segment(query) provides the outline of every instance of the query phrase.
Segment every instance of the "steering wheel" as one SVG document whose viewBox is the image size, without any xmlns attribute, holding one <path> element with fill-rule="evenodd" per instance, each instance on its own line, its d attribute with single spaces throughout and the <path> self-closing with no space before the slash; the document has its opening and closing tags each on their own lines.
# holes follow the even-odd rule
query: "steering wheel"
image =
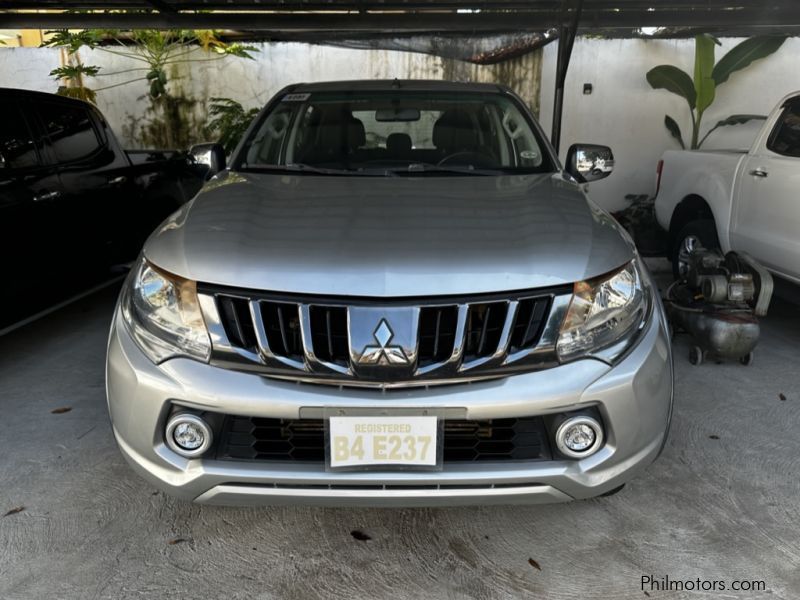
<svg viewBox="0 0 800 600">
<path fill-rule="evenodd" d="M 451 154 L 438 161 L 437 166 L 446 166 L 455 163 L 461 166 L 467 166 L 491 168 L 495 165 L 495 161 L 490 157 L 485 154 L 472 151 L 460 151 Z"/>
</svg>

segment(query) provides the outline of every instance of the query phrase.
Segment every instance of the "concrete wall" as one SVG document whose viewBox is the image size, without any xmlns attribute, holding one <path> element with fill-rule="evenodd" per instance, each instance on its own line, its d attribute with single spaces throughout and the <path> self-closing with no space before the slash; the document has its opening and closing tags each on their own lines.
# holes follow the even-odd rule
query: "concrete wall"
<svg viewBox="0 0 800 600">
<path fill-rule="evenodd" d="M 664 128 L 663 117 L 668 112 L 681 124 L 685 139 L 690 135 L 688 109 L 683 100 L 665 91 L 652 91 L 645 79 L 646 71 L 661 63 L 675 64 L 691 72 L 694 52 L 694 40 L 604 40 L 580 38 L 576 43 L 567 81 L 561 156 L 572 143 L 580 141 L 609 144 L 615 150 L 617 169 L 609 179 L 591 185 L 593 198 L 609 210 L 624 207 L 627 194 L 645 194 L 653 192 L 655 165 L 664 150 L 678 147 Z M 196 111 L 202 112 L 210 96 L 232 97 L 247 107 L 260 106 L 281 88 L 290 82 L 364 78 L 404 77 L 504 82 L 519 92 L 540 115 L 546 130 L 550 130 L 556 50 L 555 44 L 507 63 L 481 67 L 419 54 L 378 50 L 370 51 L 292 43 L 262 44 L 255 61 L 233 58 L 205 63 L 183 63 L 173 74 L 173 88 L 199 100 Z M 718 92 L 717 100 L 704 117 L 706 127 L 733 113 L 767 113 L 783 95 L 800 88 L 800 71 L 797 67 L 800 39 L 789 39 L 776 54 L 734 75 Z M 57 85 L 46 75 L 59 64 L 59 50 L 32 48 L 0 48 L 0 86 L 54 91 Z M 131 122 L 142 119 L 148 104 L 144 81 L 98 92 L 98 105 L 128 146 L 136 145 L 129 131 Z M 742 147 L 748 145 L 760 123 L 722 129 L 709 139 L 705 147 Z M 130 60 L 99 51 L 82 53 L 84 63 L 101 65 L 106 73 L 138 66 Z M 99 87 L 121 82 L 136 75 L 129 73 L 90 80 L 90 86 Z M 724 38 L 722 48 L 717 48 L 717 58 L 741 40 Z M 582 93 L 583 82 L 593 83 L 594 93 L 585 97 Z"/>
<path fill-rule="evenodd" d="M 220 60 L 207 60 L 210 56 L 198 50 L 192 56 L 205 61 L 188 62 L 170 67 L 170 92 L 174 95 L 181 94 L 198 100 L 195 111 L 202 122 L 208 98 L 217 96 L 234 98 L 248 108 L 262 106 L 275 92 L 293 82 L 372 78 L 417 78 L 471 81 L 498 81 L 514 87 L 537 112 L 540 95 L 538 86 L 541 75 L 541 50 L 495 66 L 480 66 L 421 54 L 380 50 L 360 50 L 295 43 L 270 43 L 258 45 L 260 49 L 254 61 L 230 57 Z M 47 74 L 59 64 L 59 50 L 44 48 L 0 48 L 0 86 L 55 91 L 57 85 Z M 137 145 L 130 125 L 144 119 L 149 102 L 145 97 L 148 87 L 144 81 L 103 90 L 97 93 L 97 103 L 117 133 L 130 148 Z M 142 66 L 136 61 L 99 50 L 92 51 L 82 50 L 80 54 L 83 63 L 101 66 L 104 76 L 86 80 L 88 86 L 96 89 L 120 83 L 143 76 L 144 72 L 131 72 L 112 75 L 107 74 Z"/>
<path fill-rule="evenodd" d="M 59 66 L 59 50 L 50 48 L 36 48 L 4 47 L 0 46 L 0 87 L 18 88 L 52 92 L 56 90 L 57 86 L 52 79 L 48 77 L 48 73 Z"/>
<path fill-rule="evenodd" d="M 615 151 L 616 169 L 609 179 L 590 184 L 592 197 L 609 210 L 624 207 L 626 194 L 648 194 L 654 191 L 656 165 L 664 150 L 680 147 L 663 126 L 664 114 L 670 114 L 680 124 L 685 141 L 692 136 L 687 102 L 664 90 L 653 91 L 645 79 L 646 71 L 659 64 L 675 64 L 689 73 L 693 72 L 694 40 L 606 40 L 579 38 L 576 42 L 566 84 L 561 149 L 562 160 L 572 142 L 591 142 L 609 145 Z M 767 114 L 784 95 L 800 88 L 800 70 L 797 65 L 800 54 L 800 38 L 788 40 L 775 54 L 736 73 L 717 92 L 717 99 L 704 116 L 701 135 L 720 119 L 736 113 Z M 542 78 L 541 120 L 549 133 L 552 119 L 553 93 L 557 47 L 553 43 L 545 48 Z M 741 126 L 723 128 L 714 133 L 703 147 L 748 147 L 762 123 L 754 122 Z M 717 60 L 742 39 L 722 39 L 723 46 L 716 49 Z M 583 95 L 583 83 L 592 83 L 595 91 L 590 95 Z"/>
</svg>

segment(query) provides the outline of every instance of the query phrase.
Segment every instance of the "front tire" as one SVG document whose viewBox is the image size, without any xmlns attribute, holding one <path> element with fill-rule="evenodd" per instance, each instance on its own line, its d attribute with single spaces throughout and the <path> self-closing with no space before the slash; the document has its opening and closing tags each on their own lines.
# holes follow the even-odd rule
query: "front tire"
<svg viewBox="0 0 800 600">
<path fill-rule="evenodd" d="M 684 278 L 688 267 L 688 255 L 697 248 L 701 246 L 709 250 L 715 250 L 720 248 L 719 242 L 714 221 L 709 219 L 690 221 L 680 230 L 673 243 L 670 256 L 673 267 L 673 275 L 676 280 Z"/>
</svg>

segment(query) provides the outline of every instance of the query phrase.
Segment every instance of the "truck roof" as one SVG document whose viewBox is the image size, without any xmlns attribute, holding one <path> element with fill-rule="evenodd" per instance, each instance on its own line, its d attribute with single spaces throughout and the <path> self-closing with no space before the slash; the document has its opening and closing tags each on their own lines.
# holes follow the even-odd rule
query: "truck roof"
<svg viewBox="0 0 800 600">
<path fill-rule="evenodd" d="M 458 82 L 437 80 L 391 79 L 376 80 L 333 81 L 295 84 L 291 89 L 292 92 L 352 91 L 391 91 L 396 90 L 429 91 L 478 92 L 491 92 L 495 93 L 508 91 L 507 87 L 493 83 Z"/>
<path fill-rule="evenodd" d="M 94 105 L 81 99 L 64 96 L 56 94 L 56 93 L 25 89 L 0 87 L 0 95 L 10 96 L 9 95 L 25 96 L 33 98 L 37 98 L 60 102 L 67 104 L 73 104 L 86 106 L 90 106 L 96 109 Z"/>
</svg>

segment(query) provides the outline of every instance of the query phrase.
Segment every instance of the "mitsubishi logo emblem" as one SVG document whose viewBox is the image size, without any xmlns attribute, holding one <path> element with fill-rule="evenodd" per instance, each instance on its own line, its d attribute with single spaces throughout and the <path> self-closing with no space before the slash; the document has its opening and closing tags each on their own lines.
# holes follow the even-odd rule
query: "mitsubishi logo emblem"
<svg viewBox="0 0 800 600">
<path fill-rule="evenodd" d="M 408 365 L 410 361 L 402 347 L 398 345 L 389 345 L 395 335 L 385 318 L 382 318 L 372 335 L 378 345 L 367 345 L 362 352 L 360 357 L 358 363 L 364 365 Z"/>
<path fill-rule="evenodd" d="M 350 360 L 355 372 L 361 377 L 387 381 L 408 378 L 413 375 L 418 356 L 419 316 L 420 311 L 418 307 L 350 306 L 348 310 L 348 331 Z"/>
</svg>

